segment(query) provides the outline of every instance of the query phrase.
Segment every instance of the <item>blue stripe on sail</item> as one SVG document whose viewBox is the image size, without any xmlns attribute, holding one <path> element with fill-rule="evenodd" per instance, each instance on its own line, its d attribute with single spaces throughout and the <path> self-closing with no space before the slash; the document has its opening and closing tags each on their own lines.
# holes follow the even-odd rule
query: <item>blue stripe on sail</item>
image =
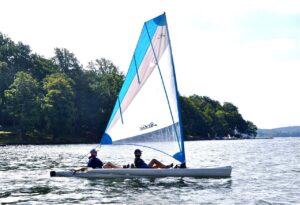
<svg viewBox="0 0 300 205">
<path fill-rule="evenodd" d="M 108 124 L 106 130 L 108 129 L 117 112 L 118 111 L 120 106 L 118 102 L 119 99 L 120 103 L 121 104 L 134 78 L 137 73 L 137 68 L 138 70 L 140 66 L 150 45 L 150 43 L 146 28 L 145 29 L 145 25 L 143 28 L 140 36 L 134 53 L 135 61 L 132 58 L 129 69 L 119 95 L 119 98 L 115 104 L 113 111 Z M 147 26 L 150 38 L 152 39 L 156 31 L 158 26 L 162 26 L 166 24 L 166 19 L 165 14 L 163 14 L 149 21 L 147 21 Z"/>
<path fill-rule="evenodd" d="M 172 156 L 173 158 L 183 163 L 185 162 L 185 156 L 183 152 L 181 152 L 183 151 L 179 152 Z"/>
<path fill-rule="evenodd" d="M 106 133 L 105 132 L 101 139 L 100 144 L 112 144 L 112 138 Z"/>
</svg>

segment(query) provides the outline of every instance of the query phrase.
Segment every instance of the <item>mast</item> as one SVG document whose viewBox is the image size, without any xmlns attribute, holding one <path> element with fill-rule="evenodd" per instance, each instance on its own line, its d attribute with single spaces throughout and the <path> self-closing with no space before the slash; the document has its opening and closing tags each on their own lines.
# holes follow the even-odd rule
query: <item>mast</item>
<svg viewBox="0 0 300 205">
<path fill-rule="evenodd" d="M 177 83 L 175 69 L 173 55 L 171 43 L 169 32 L 169 30 L 166 16 L 165 11 L 164 13 L 166 20 L 166 26 L 168 38 L 170 48 L 171 58 L 172 67 L 174 78 L 174 82 L 176 90 L 177 106 L 179 118 L 179 123 L 181 138 L 181 144 L 183 157 L 183 161 L 184 161 L 182 165 L 185 167 L 186 165 L 185 151 L 184 144 L 184 139 L 182 123 L 181 111 L 180 107 L 179 98 L 178 88 Z"/>
</svg>

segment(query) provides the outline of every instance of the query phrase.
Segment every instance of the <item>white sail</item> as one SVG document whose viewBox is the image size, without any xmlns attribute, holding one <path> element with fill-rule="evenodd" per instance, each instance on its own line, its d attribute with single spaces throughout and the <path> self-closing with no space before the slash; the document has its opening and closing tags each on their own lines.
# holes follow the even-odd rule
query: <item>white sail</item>
<svg viewBox="0 0 300 205">
<path fill-rule="evenodd" d="M 181 162 L 185 162 L 184 148 L 178 101 L 178 97 L 175 73 L 173 65 L 172 53 L 165 13 L 145 23 L 136 48 L 126 77 L 118 97 L 110 119 L 104 134 L 101 140 L 101 144 L 132 144 L 149 147 L 160 151 L 173 157 Z"/>
</svg>

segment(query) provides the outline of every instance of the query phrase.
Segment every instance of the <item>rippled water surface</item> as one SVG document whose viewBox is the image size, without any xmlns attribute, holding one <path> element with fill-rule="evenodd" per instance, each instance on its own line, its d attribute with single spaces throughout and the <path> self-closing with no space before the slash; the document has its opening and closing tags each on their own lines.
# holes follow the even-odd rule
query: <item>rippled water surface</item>
<svg viewBox="0 0 300 205">
<path fill-rule="evenodd" d="M 186 142 L 187 163 L 189 167 L 204 167 L 233 165 L 232 177 L 225 179 L 171 178 L 149 179 L 144 178 L 138 179 L 96 179 L 64 178 L 50 178 L 49 173 L 52 170 L 68 169 L 72 167 L 85 166 L 89 150 L 97 146 L 93 144 L 87 145 L 11 146 L 0 147 L 0 203 L 7 204 L 81 204 L 119 203 L 126 204 L 300 204 L 300 138 L 276 138 L 274 139 L 219 141 L 206 141 Z M 133 159 L 133 151 L 136 147 L 128 146 L 102 146 L 98 155 L 104 161 L 111 161 L 120 165 L 131 163 Z M 172 159 L 149 149 L 144 149 L 143 157 L 146 162 L 154 157 L 160 159 L 166 163 L 172 162 Z"/>
</svg>

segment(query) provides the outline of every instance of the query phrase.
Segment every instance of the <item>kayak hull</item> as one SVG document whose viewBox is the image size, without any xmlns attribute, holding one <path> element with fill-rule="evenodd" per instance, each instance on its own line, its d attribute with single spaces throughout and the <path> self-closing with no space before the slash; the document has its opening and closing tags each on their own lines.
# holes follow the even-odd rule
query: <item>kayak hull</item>
<svg viewBox="0 0 300 205">
<path fill-rule="evenodd" d="M 172 177 L 186 177 L 209 178 L 227 178 L 231 176 L 232 166 L 224 166 L 226 167 L 206 168 L 188 168 L 182 169 L 178 168 L 166 169 L 147 169 L 139 168 L 141 169 L 133 168 L 127 168 L 99 169 L 88 169 L 84 171 L 51 171 L 50 174 L 51 177 L 71 177 L 94 178 L 137 178 L 144 177 L 149 178 Z"/>
</svg>

